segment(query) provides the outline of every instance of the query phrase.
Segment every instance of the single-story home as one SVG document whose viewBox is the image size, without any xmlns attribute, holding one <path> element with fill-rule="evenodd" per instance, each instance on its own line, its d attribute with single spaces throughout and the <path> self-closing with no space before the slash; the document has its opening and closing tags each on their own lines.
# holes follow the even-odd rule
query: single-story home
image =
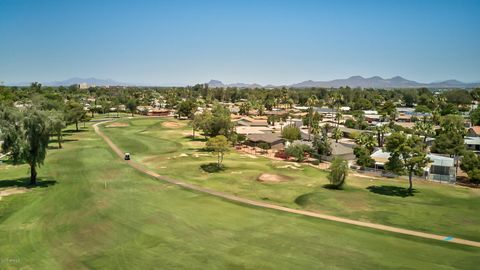
<svg viewBox="0 0 480 270">
<path fill-rule="evenodd" d="M 246 116 L 236 121 L 236 125 L 239 126 L 259 126 L 268 127 L 268 123 L 266 119 L 259 119 Z"/>
<path fill-rule="evenodd" d="M 268 127 L 260 126 L 236 126 L 235 128 L 235 132 L 238 134 L 246 135 L 253 134 L 258 134 L 273 133 L 272 128 Z"/>
<path fill-rule="evenodd" d="M 269 145 L 271 149 L 274 149 L 279 150 L 284 149 L 284 139 L 277 133 L 265 133 L 263 134 L 251 134 L 247 135 L 247 144 L 252 146 L 256 146 L 260 143 L 265 143 Z"/>
<path fill-rule="evenodd" d="M 324 160 L 331 161 L 332 159 L 336 157 L 340 157 L 346 160 L 353 160 L 356 158 L 355 157 L 352 144 L 347 144 L 339 142 L 338 143 L 331 139 L 330 143 L 331 151 L 331 155 L 329 156 L 325 156 L 325 155 L 321 157 L 323 161 Z"/>
<path fill-rule="evenodd" d="M 434 154 L 427 154 L 427 156 L 431 161 L 424 169 L 424 177 L 427 179 L 441 181 L 451 182 L 455 182 L 456 178 L 456 172 L 454 159 L 452 158 Z M 371 154 L 371 158 L 375 160 L 375 169 L 384 169 L 384 165 L 388 160 L 390 156 L 390 153 L 382 150 L 383 149 L 379 149 Z"/>
<path fill-rule="evenodd" d="M 465 136 L 464 141 L 466 148 L 475 152 L 478 154 L 480 154 L 480 137 L 466 137 Z"/>
</svg>

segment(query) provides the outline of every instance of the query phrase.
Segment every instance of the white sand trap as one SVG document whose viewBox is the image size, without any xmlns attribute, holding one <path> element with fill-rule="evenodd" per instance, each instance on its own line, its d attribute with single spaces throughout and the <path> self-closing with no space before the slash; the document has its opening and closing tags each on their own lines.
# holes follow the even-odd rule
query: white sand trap
<svg viewBox="0 0 480 270">
<path fill-rule="evenodd" d="M 282 182 L 286 181 L 291 180 L 291 178 L 287 176 L 274 174 L 262 173 L 257 179 L 258 181 L 263 182 Z"/>
<path fill-rule="evenodd" d="M 188 157 L 188 154 L 184 153 L 182 153 L 178 156 L 181 157 Z"/>
<path fill-rule="evenodd" d="M 246 154 L 242 155 L 242 156 L 254 159 L 257 159 L 258 157 L 253 155 L 247 154 Z"/>
<path fill-rule="evenodd" d="M 277 168 L 286 169 L 300 170 L 304 170 L 299 167 L 301 166 L 298 166 L 289 164 L 287 165 L 281 166 L 277 166 Z"/>
<path fill-rule="evenodd" d="M 108 128 L 121 127 L 126 127 L 130 125 L 127 123 L 112 123 L 110 124 L 105 126 Z"/>
</svg>

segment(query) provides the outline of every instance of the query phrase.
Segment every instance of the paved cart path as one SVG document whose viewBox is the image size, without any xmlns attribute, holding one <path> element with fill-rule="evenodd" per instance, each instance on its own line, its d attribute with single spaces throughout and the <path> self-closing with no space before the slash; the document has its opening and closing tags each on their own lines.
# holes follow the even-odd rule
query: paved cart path
<svg viewBox="0 0 480 270">
<path fill-rule="evenodd" d="M 295 209 L 240 197 L 230 194 L 209 189 L 201 187 L 168 177 L 159 174 L 150 170 L 139 163 L 138 163 L 131 160 L 126 162 L 127 164 L 141 172 L 157 179 L 191 190 L 204 193 L 225 199 L 231 201 L 253 206 L 277 210 L 290 213 L 317 218 L 359 226 L 413 236 L 424 238 L 450 242 L 475 247 L 480 247 L 480 242 L 467 240 L 463 239 L 422 232 L 385 225 L 355 220 L 308 211 Z M 100 129 L 98 125 L 108 121 L 100 122 L 93 125 L 95 131 L 100 137 L 104 139 L 111 148 L 120 158 L 124 159 L 124 152 L 107 137 Z"/>
</svg>

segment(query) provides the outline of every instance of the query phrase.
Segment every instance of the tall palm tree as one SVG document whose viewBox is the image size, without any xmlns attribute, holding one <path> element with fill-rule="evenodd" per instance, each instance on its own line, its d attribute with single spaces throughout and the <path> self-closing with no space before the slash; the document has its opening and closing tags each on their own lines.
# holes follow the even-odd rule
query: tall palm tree
<svg viewBox="0 0 480 270">
<path fill-rule="evenodd" d="M 332 138 L 334 138 L 336 143 L 338 143 L 338 141 L 341 137 L 342 139 L 343 133 L 340 129 L 339 127 L 338 127 L 334 129 L 332 134 Z"/>
<path fill-rule="evenodd" d="M 390 130 L 390 128 L 386 125 L 377 125 L 375 128 L 376 133 L 377 137 L 377 142 L 379 147 L 383 147 L 385 140 L 385 134 L 389 132 Z"/>
<path fill-rule="evenodd" d="M 318 102 L 317 96 L 313 95 L 307 99 L 307 106 L 309 107 L 307 116 L 308 118 L 307 125 L 308 127 L 309 141 L 311 138 L 312 127 L 314 114 L 313 108 Z"/>
</svg>

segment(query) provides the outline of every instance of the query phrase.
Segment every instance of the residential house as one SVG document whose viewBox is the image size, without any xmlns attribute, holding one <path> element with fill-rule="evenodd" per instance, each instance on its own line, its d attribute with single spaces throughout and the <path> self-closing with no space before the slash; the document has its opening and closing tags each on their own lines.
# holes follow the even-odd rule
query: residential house
<svg viewBox="0 0 480 270">
<path fill-rule="evenodd" d="M 480 126 L 473 126 L 469 128 L 467 135 L 469 137 L 480 137 Z"/>
<path fill-rule="evenodd" d="M 454 159 L 452 158 L 434 154 L 427 154 L 427 156 L 430 160 L 430 162 L 424 169 L 424 175 L 423 175 L 426 179 L 433 180 L 449 182 L 455 182 L 456 178 L 456 171 Z M 390 156 L 390 153 L 380 149 L 371 154 L 371 158 L 375 160 L 375 169 L 384 169 L 385 164 L 388 160 Z"/>
<path fill-rule="evenodd" d="M 480 137 L 465 137 L 464 140 L 465 145 L 468 150 L 471 150 L 478 154 L 480 154 Z"/>
<path fill-rule="evenodd" d="M 260 143 L 264 143 L 268 144 L 271 149 L 274 149 L 279 150 L 284 149 L 285 145 L 284 144 L 284 139 L 277 133 L 265 133 L 263 134 L 251 134 L 247 135 L 247 144 L 252 146 L 256 146 Z"/>
</svg>

